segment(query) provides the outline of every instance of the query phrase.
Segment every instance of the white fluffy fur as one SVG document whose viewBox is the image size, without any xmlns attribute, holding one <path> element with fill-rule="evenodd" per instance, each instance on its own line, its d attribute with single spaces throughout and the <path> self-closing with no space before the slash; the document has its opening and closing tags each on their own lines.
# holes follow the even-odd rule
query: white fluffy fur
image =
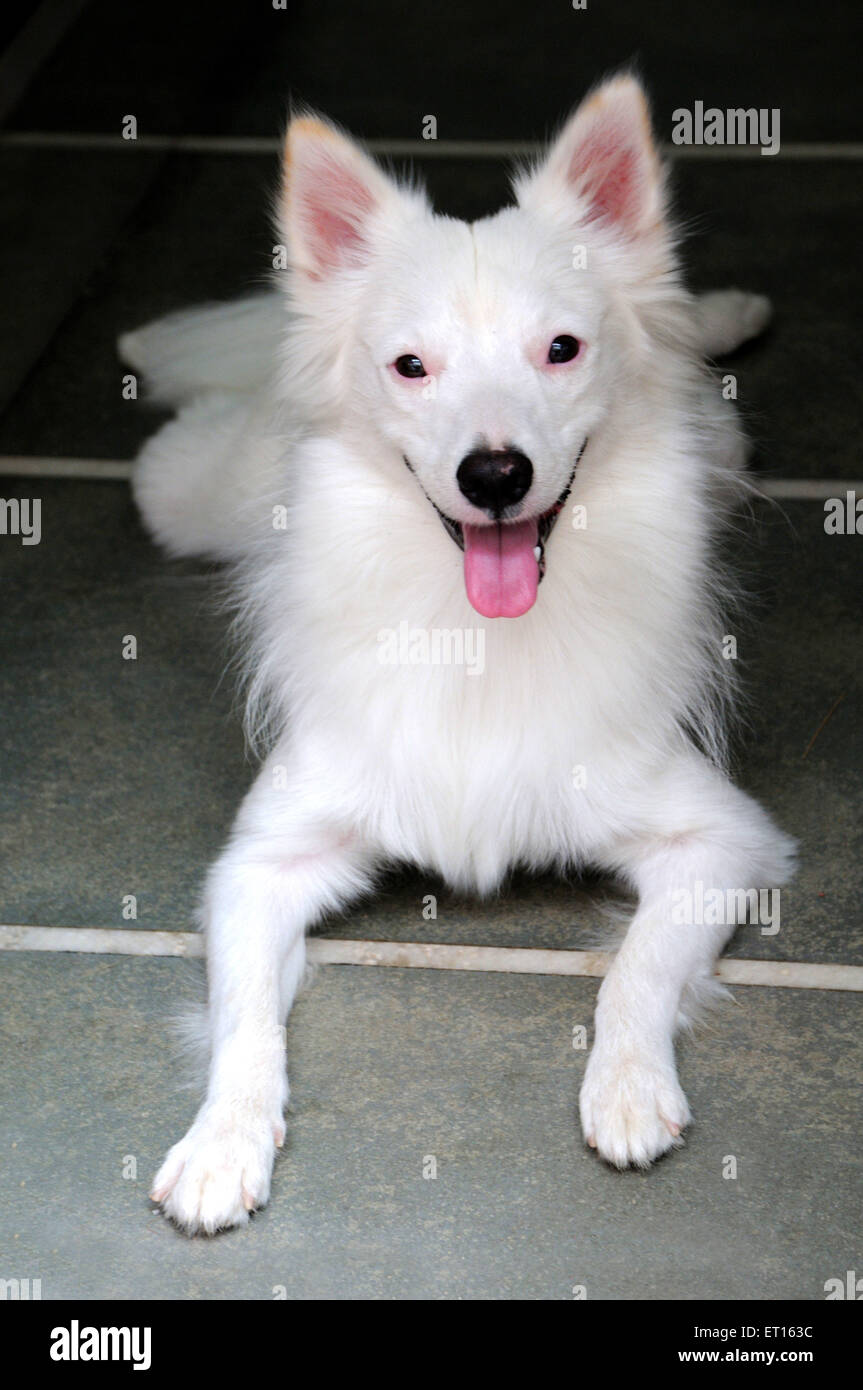
<svg viewBox="0 0 863 1390">
<path fill-rule="evenodd" d="M 593 864 L 614 871 L 640 898 L 636 914 L 599 996 L 595 1040 L 580 1100 L 585 1139 L 614 1165 L 646 1164 L 674 1145 L 691 1117 L 676 1076 L 672 1037 L 692 998 L 705 989 L 730 928 L 672 925 L 672 893 L 701 879 L 708 888 L 776 886 L 788 875 L 792 844 L 720 770 L 732 666 L 720 653 L 727 583 L 717 568 L 715 540 L 743 486 L 744 447 L 734 416 L 702 362 L 764 327 L 767 302 L 732 290 L 694 302 L 680 284 L 663 183 L 639 86 L 624 76 L 596 91 L 566 125 L 545 163 L 517 178 L 517 204 L 472 226 L 434 215 L 419 192 L 399 188 L 331 125 L 303 116 L 290 129 L 281 227 L 293 267 L 278 295 L 189 313 L 127 336 L 122 351 L 180 412 L 142 451 L 134 492 L 151 532 L 171 553 L 233 560 L 246 655 L 251 733 L 268 739 L 269 754 L 209 880 L 205 908 L 209 963 L 211 1068 L 207 1096 L 188 1134 L 168 1153 L 152 1195 L 189 1232 L 238 1224 L 266 1200 L 287 1097 L 282 1030 L 304 967 L 304 933 L 319 917 L 368 891 L 381 864 L 405 860 L 440 872 L 452 885 L 489 893 L 516 863 L 536 869 Z M 458 463 L 483 435 L 495 448 L 512 439 L 534 462 L 532 510 L 542 513 L 560 495 L 583 437 L 590 437 L 570 498 L 587 509 L 587 529 L 574 530 L 566 510 L 547 544 L 548 569 L 535 607 L 519 619 L 483 620 L 467 602 L 460 553 L 428 501 L 462 522 L 475 515 L 454 480 Z M 380 665 L 378 633 L 406 621 L 415 629 L 484 628 L 485 673 L 471 676 L 464 666 Z M 586 341 L 585 358 L 562 376 L 538 368 L 528 346 L 564 330 Z M 393 375 L 387 364 L 410 351 L 434 364 L 434 396 Z M 573 246 L 587 248 L 587 269 L 573 269 Z M 287 529 L 273 528 L 273 507 L 286 507 Z M 586 787 L 574 786 L 574 767 L 586 769 Z"/>
</svg>

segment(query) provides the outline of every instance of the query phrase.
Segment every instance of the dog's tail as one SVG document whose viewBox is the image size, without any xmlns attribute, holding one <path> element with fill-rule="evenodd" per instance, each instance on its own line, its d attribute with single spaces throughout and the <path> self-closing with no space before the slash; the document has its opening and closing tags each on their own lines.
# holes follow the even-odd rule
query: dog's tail
<svg viewBox="0 0 863 1390">
<path fill-rule="evenodd" d="M 119 337 L 118 346 L 119 356 L 143 376 L 149 398 L 158 403 L 176 407 L 203 393 L 214 390 L 252 392 L 264 383 L 271 371 L 287 324 L 287 310 L 283 296 L 270 292 L 227 303 L 200 306 L 164 317 Z"/>
<path fill-rule="evenodd" d="M 700 295 L 695 302 L 696 325 L 699 345 L 703 355 L 711 358 L 732 352 L 743 343 L 763 332 L 772 317 L 771 302 L 764 296 L 735 289 L 728 289 Z"/>
</svg>

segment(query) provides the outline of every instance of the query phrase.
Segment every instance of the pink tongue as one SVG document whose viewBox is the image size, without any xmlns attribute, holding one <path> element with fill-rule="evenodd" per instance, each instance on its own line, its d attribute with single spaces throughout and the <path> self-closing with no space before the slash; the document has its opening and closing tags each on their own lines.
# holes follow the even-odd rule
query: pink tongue
<svg viewBox="0 0 863 1390">
<path fill-rule="evenodd" d="M 539 566 L 534 552 L 537 545 L 537 524 L 535 519 L 517 524 L 478 526 L 465 524 L 463 528 L 465 553 L 464 566 L 466 588 L 469 601 L 478 613 L 487 618 L 520 616 L 529 610 L 536 601 L 539 578 Z"/>
</svg>

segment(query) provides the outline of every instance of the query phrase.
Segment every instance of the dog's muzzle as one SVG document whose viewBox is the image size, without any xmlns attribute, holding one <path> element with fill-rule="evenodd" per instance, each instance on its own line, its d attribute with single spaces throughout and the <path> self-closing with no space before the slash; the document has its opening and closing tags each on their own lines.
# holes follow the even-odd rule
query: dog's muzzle
<svg viewBox="0 0 863 1390">
<path fill-rule="evenodd" d="M 545 554 L 545 546 L 571 491 L 578 467 L 586 450 L 588 439 L 585 438 L 576 458 L 566 486 L 553 506 L 537 518 L 537 547 L 540 553 L 538 557 L 539 575 L 540 583 L 544 576 L 546 567 Z M 461 523 L 446 515 L 428 495 L 423 487 L 423 492 L 437 513 L 446 531 L 460 549 L 464 551 L 464 535 Z M 404 462 L 413 475 L 417 477 L 416 472 L 407 456 L 403 455 Z"/>
</svg>

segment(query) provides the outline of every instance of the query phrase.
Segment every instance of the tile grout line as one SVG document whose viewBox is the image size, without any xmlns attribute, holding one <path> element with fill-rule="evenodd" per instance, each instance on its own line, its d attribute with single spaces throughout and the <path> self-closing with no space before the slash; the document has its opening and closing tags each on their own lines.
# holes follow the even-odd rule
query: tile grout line
<svg viewBox="0 0 863 1390">
<path fill-rule="evenodd" d="M 603 977 L 613 956 L 602 951 L 518 948 L 313 938 L 308 939 L 308 956 L 311 963 L 377 967 L 411 968 L 574 977 Z M 131 928 L 0 926 L 0 951 L 35 951 L 182 958 L 199 958 L 204 956 L 204 938 L 200 933 L 160 931 Z M 725 984 L 863 992 L 863 966 L 729 958 L 721 960 L 716 974 Z"/>
<path fill-rule="evenodd" d="M 0 455 L 0 475 L 12 475 L 42 478 L 67 478 L 83 480 L 122 481 L 131 479 L 133 469 L 133 460 L 109 460 L 63 457 L 20 456 Z"/>
<path fill-rule="evenodd" d="M 248 155 L 276 155 L 282 150 L 282 140 L 272 136 L 142 135 L 135 140 L 124 140 L 120 134 L 102 132 L 0 131 L 0 147 L 24 149 L 49 149 L 111 150 L 130 146 L 146 152 L 167 151 L 207 154 Z M 469 159 L 502 159 L 534 156 L 547 147 L 545 142 L 471 139 L 435 140 L 372 137 L 361 142 L 372 154 L 382 156 Z M 664 155 L 675 159 L 724 162 L 765 158 L 771 160 L 863 159 L 863 143 L 851 141 L 802 141 L 783 144 L 776 156 L 762 156 L 758 145 L 680 146 L 666 143 L 660 147 Z"/>
<path fill-rule="evenodd" d="M 863 495 L 863 482 L 856 480 L 828 479 L 824 480 L 812 479 L 769 478 L 757 481 L 757 490 L 767 497 L 780 500 L 819 500 L 853 491 Z M 747 475 L 751 478 L 755 475 Z"/>
<path fill-rule="evenodd" d="M 0 455 L 0 476 L 11 476 L 45 478 L 67 478 L 83 480 L 122 481 L 131 479 L 134 461 L 52 457 Z M 750 475 L 757 484 L 756 499 L 759 492 L 766 497 L 779 500 L 819 500 L 844 494 L 851 490 L 863 496 L 863 481 L 851 479 L 814 479 L 768 478 L 758 480 Z"/>
</svg>

